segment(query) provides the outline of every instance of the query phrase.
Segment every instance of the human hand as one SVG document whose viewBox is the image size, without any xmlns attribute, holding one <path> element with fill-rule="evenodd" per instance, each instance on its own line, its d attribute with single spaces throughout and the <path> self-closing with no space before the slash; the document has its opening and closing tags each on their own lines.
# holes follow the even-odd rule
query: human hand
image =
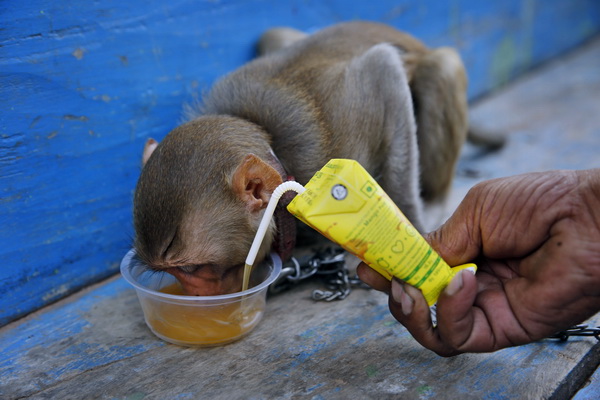
<svg viewBox="0 0 600 400">
<path fill-rule="evenodd" d="M 557 171 L 527 174 L 484 182 L 471 189 L 452 217 L 439 229 L 424 237 L 450 266 L 471 262 L 479 265 L 476 276 L 465 270 L 458 273 L 439 298 L 437 305 L 437 328 L 432 326 L 428 307 L 420 291 L 395 279 L 391 283 L 364 264 L 360 264 L 358 272 L 361 279 L 376 289 L 390 293 L 389 308 L 395 318 L 404 325 L 419 343 L 444 357 L 466 352 L 488 352 L 541 339 L 584 320 L 600 310 L 600 169 L 582 171 Z"/>
</svg>

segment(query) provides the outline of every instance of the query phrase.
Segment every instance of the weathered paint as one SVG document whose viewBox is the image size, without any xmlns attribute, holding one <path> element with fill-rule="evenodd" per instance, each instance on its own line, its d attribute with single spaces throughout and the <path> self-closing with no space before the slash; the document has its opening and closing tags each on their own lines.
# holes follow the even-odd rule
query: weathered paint
<svg viewBox="0 0 600 400">
<path fill-rule="evenodd" d="M 564 343 L 548 340 L 491 354 L 465 355 L 450 359 L 442 358 L 423 348 L 390 316 L 385 295 L 374 291 L 356 290 L 343 302 L 315 303 L 308 296 L 316 283 L 304 285 L 286 293 L 269 298 L 265 317 L 257 329 L 241 341 L 217 348 L 191 349 L 167 344 L 154 336 L 145 325 L 136 295 L 121 277 L 0 329 L 0 397 L 5 398 L 141 398 L 162 398 L 259 399 L 309 397 L 332 399 L 362 398 L 481 399 L 547 398 L 564 385 L 564 379 L 587 358 L 597 364 L 599 345 L 594 338 L 576 338 Z M 600 323 L 597 316 L 591 323 Z"/>
<path fill-rule="evenodd" d="M 585 386 L 581 389 L 573 396 L 572 400 L 597 400 L 600 396 L 600 369 L 598 369 L 589 379 Z"/>
<path fill-rule="evenodd" d="M 411 32 L 432 46 L 455 45 L 464 57 L 470 76 L 472 98 L 585 40 L 600 29 L 600 4 L 595 0 L 511 0 L 499 2 L 417 0 L 365 2 L 299 0 L 284 2 L 273 0 L 181 1 L 106 1 L 98 2 L 36 0 L 24 2 L 0 2 L 0 235 L 0 326 L 116 272 L 119 259 L 129 246 L 132 235 L 131 216 L 131 196 L 139 171 L 140 152 L 146 137 L 161 138 L 178 123 L 182 104 L 208 89 L 216 78 L 254 57 L 254 44 L 262 31 L 275 25 L 290 25 L 310 32 L 341 20 L 362 19 L 381 21 Z M 513 58 L 497 72 L 496 57 L 507 37 L 515 47 Z"/>
</svg>

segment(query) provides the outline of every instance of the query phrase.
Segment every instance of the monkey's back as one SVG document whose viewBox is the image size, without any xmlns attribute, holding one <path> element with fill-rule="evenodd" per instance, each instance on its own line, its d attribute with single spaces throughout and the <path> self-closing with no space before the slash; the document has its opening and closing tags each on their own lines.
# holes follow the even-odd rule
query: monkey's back
<svg viewBox="0 0 600 400">
<path fill-rule="evenodd" d="M 387 43 L 396 48 L 409 80 L 416 63 L 428 50 L 423 44 L 411 36 L 386 25 L 364 22 L 349 22 L 328 28 L 307 37 L 290 46 L 255 60 L 226 76 L 215 84 L 208 96 L 204 100 L 203 113 L 233 115 L 263 126 L 272 139 L 272 147 L 286 168 L 299 182 L 304 183 L 323 165 L 332 157 L 360 158 L 365 152 L 355 154 L 354 145 L 349 147 L 347 139 L 352 127 L 342 129 L 332 122 L 339 110 L 332 106 L 341 95 L 339 89 L 349 63 L 377 45 Z M 365 110 L 372 104 L 382 103 L 370 98 L 378 95 L 362 94 L 362 98 L 357 100 L 365 103 Z M 370 129 L 377 131 L 382 122 L 376 119 Z M 386 140 L 372 140 L 378 146 Z M 380 148 L 372 148 L 371 153 L 379 152 Z M 367 169 L 370 162 L 365 160 Z"/>
<path fill-rule="evenodd" d="M 412 71 L 419 58 L 427 52 L 427 47 L 414 37 L 387 25 L 369 22 L 347 22 L 324 29 L 289 47 L 276 54 L 267 57 L 281 58 L 281 68 L 278 72 L 278 78 L 294 83 L 297 75 L 337 62 L 344 62 L 360 55 L 377 44 L 388 43 L 397 48 L 402 58 L 409 77 L 412 75 Z"/>
</svg>

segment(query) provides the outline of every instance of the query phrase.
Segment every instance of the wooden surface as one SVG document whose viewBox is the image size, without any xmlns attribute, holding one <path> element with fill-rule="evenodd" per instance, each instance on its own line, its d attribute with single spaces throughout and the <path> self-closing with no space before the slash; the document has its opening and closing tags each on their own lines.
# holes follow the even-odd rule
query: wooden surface
<svg viewBox="0 0 600 400">
<path fill-rule="evenodd" d="M 500 2 L 416 0 L 352 1 L 302 1 L 254 0 L 194 1 L 131 0 L 123 1 L 30 0 L 0 2 L 0 205 L 0 326 L 116 272 L 121 255 L 127 251 L 132 237 L 131 196 L 138 175 L 142 145 L 149 136 L 160 139 L 178 124 L 183 104 L 209 88 L 214 80 L 254 57 L 254 43 L 263 31 L 274 26 L 288 25 L 311 32 L 339 21 L 363 19 L 385 22 L 412 33 L 431 46 L 449 45 L 457 47 L 465 61 L 470 79 L 469 92 L 471 99 L 514 78 L 524 71 L 568 49 L 600 31 L 600 3 L 596 0 L 504 0 Z"/>
<path fill-rule="evenodd" d="M 600 369 L 597 369 L 595 373 L 585 382 L 583 387 L 579 390 L 573 398 L 573 400 L 597 400 L 600 396 Z"/>
<path fill-rule="evenodd" d="M 446 360 L 420 347 L 388 312 L 386 296 L 378 292 L 356 289 L 345 301 L 315 304 L 309 297 L 313 289 L 322 288 L 317 281 L 305 283 L 291 291 L 271 297 L 263 321 L 247 338 L 227 346 L 207 349 L 190 349 L 164 343 L 152 335 L 145 325 L 135 293 L 121 277 L 115 277 L 0 329 L 0 398 L 69 399 L 300 399 L 566 399 L 575 395 L 575 400 L 598 399 L 598 373 L 587 379 L 600 363 L 600 343 L 593 338 L 574 338 L 565 343 L 547 340 L 490 354 L 463 355 Z M 454 206 L 461 193 L 480 179 L 533 170 L 600 167 L 600 48 L 600 38 L 575 53 L 567 56 L 475 106 L 474 115 L 482 121 L 511 134 L 507 147 L 496 153 L 482 154 L 476 148 L 468 147 L 464 154 L 450 207 Z M 596 315 L 588 324 L 600 326 L 600 315 Z M 576 394 L 577 389 L 586 382 L 591 383 Z"/>
<path fill-rule="evenodd" d="M 575 339 L 565 343 L 549 340 L 492 354 L 468 355 L 445 359 L 421 348 L 388 312 L 386 296 L 372 291 L 356 290 L 343 302 L 315 303 L 308 297 L 318 285 L 308 284 L 269 299 L 265 318 L 249 336 L 236 343 L 217 348 L 193 349 L 167 344 L 154 337 L 145 326 L 136 295 L 121 278 L 114 280 L 42 313 L 37 313 L 14 326 L 0 331 L 1 398 L 68 399 L 248 399 L 288 399 L 301 397 L 331 399 L 385 399 L 389 398 L 426 399 L 546 399 L 565 385 L 583 381 L 568 374 L 581 363 L 598 365 L 600 346 L 593 338 Z M 598 316 L 592 323 L 600 324 Z"/>
</svg>

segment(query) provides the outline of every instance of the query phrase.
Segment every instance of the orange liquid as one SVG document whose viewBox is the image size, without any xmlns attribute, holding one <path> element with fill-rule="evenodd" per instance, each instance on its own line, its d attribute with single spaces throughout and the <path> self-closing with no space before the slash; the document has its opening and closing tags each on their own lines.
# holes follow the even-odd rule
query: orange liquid
<svg viewBox="0 0 600 400">
<path fill-rule="evenodd" d="M 193 306 L 163 302 L 159 302 L 150 298 L 145 299 L 146 318 L 154 333 L 165 340 L 179 344 L 201 346 L 207 346 L 223 344 L 239 339 L 251 330 L 259 321 L 265 305 L 264 296 L 256 295 L 240 301 L 224 304 Z M 180 285 L 176 283 L 160 289 L 164 294 L 183 295 Z"/>
</svg>

